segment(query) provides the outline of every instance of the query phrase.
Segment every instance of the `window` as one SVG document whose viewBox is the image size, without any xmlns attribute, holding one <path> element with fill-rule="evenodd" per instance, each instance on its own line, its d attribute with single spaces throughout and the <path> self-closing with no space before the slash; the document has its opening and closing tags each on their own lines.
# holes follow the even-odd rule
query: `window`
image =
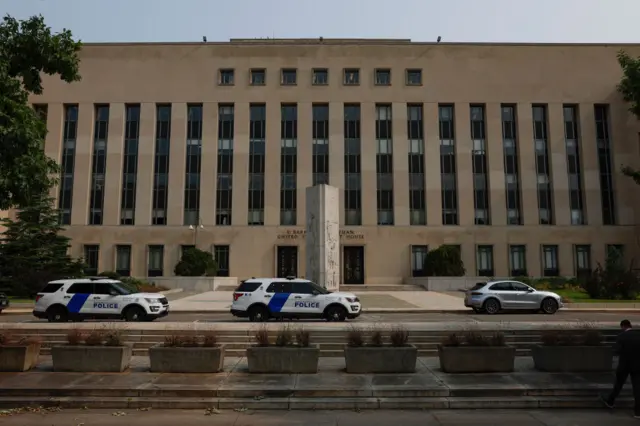
<svg viewBox="0 0 640 426">
<path fill-rule="evenodd" d="M 72 198 L 74 178 L 76 142 L 78 114 L 78 105 L 64 105 L 65 112 L 62 156 L 61 161 L 61 174 L 59 188 L 58 206 L 60 217 L 60 225 L 71 225 L 71 220 Z"/>
<path fill-rule="evenodd" d="M 267 293 L 292 293 L 293 291 L 293 283 L 291 282 L 274 282 L 270 284 L 266 290 Z"/>
<path fill-rule="evenodd" d="M 425 167 L 423 129 L 423 108 L 422 104 L 412 105 L 407 105 L 407 119 L 408 117 L 407 130 L 409 147 L 408 152 L 409 190 L 410 225 L 426 225 L 426 200 L 425 177 Z"/>
<path fill-rule="evenodd" d="M 424 245 L 412 245 L 411 248 L 411 263 L 412 277 L 422 277 L 426 276 L 425 263 L 428 251 L 428 246 Z"/>
<path fill-rule="evenodd" d="M 63 286 L 63 284 L 57 284 L 49 283 L 39 292 L 42 293 L 54 293 L 61 289 Z"/>
<path fill-rule="evenodd" d="M 530 287 L 522 283 L 516 282 L 510 282 L 511 290 L 514 291 L 521 292 L 525 292 L 530 290 Z"/>
<path fill-rule="evenodd" d="M 219 80 L 219 84 L 222 85 L 234 85 L 234 70 L 232 69 L 221 69 L 220 71 Z"/>
<path fill-rule="evenodd" d="M 597 105 L 594 107 L 596 130 L 597 146 L 599 170 L 601 198 L 603 225 L 616 225 L 616 209 L 613 182 L 612 152 L 612 145 L 609 136 L 609 105 Z"/>
<path fill-rule="evenodd" d="M 251 69 L 250 72 L 250 85 L 257 86 L 261 86 L 266 84 L 266 70 L 264 69 Z"/>
<path fill-rule="evenodd" d="M 217 266 L 217 272 L 216 276 L 225 277 L 229 276 L 229 245 L 214 245 L 214 258 L 216 262 Z"/>
<path fill-rule="evenodd" d="M 170 157 L 171 119 L 171 105 L 163 105 L 161 104 L 156 106 L 156 134 L 154 160 L 154 168 L 152 220 L 152 225 L 167 225 L 168 196 L 169 165 Z"/>
<path fill-rule="evenodd" d="M 502 105 L 501 109 L 503 152 L 507 216 L 507 225 L 522 225 L 520 181 L 519 172 L 518 149 L 516 134 L 516 107 L 513 105 Z"/>
<path fill-rule="evenodd" d="M 92 169 L 89 220 L 89 225 L 103 225 L 103 220 L 104 197 L 105 187 L 106 161 L 106 150 L 108 135 L 109 109 L 109 105 L 96 105 L 94 108 L 94 134 L 92 160 Z"/>
<path fill-rule="evenodd" d="M 184 209 L 183 224 L 188 225 L 197 226 L 200 221 L 199 213 L 200 199 L 201 162 L 203 111 L 202 104 L 189 104 L 187 107 L 187 124 L 186 157 L 184 199 Z"/>
<path fill-rule="evenodd" d="M 393 182 L 393 152 L 392 129 L 392 112 L 391 105 L 385 104 L 376 104 L 376 111 L 375 131 L 376 139 L 376 163 L 377 185 L 377 225 L 394 225 L 394 205 Z"/>
<path fill-rule="evenodd" d="M 305 282 L 293 282 L 292 285 L 293 289 L 293 293 L 302 294 L 312 294 L 316 291 L 314 286 L 309 283 Z"/>
<path fill-rule="evenodd" d="M 315 85 L 327 85 L 328 83 L 328 69 L 324 68 L 315 68 L 312 72 L 312 84 Z"/>
<path fill-rule="evenodd" d="M 493 246 L 489 245 L 478 245 L 477 248 L 477 272 L 478 276 L 493 277 L 494 275 L 493 248 Z"/>
<path fill-rule="evenodd" d="M 72 285 L 67 289 L 66 293 L 71 294 L 94 294 L 94 287 L 93 283 L 76 283 Z"/>
<path fill-rule="evenodd" d="M 475 217 L 474 222 L 477 225 L 491 225 L 489 206 L 489 187 L 487 165 L 486 140 L 485 105 L 471 105 L 470 110 L 470 125 L 472 144 L 472 163 Z"/>
<path fill-rule="evenodd" d="M 381 85 L 386 86 L 391 85 L 391 70 L 389 69 L 376 69 L 375 72 L 375 85 Z"/>
<path fill-rule="evenodd" d="M 549 149 L 547 122 L 547 105 L 533 105 L 533 126 L 535 150 L 535 160 L 537 175 L 537 191 L 539 211 L 539 223 L 543 225 L 550 225 L 554 223 L 553 217 L 552 200 L 552 188 L 551 181 Z"/>
<path fill-rule="evenodd" d="M 576 277 L 580 277 L 591 274 L 591 245 L 574 245 L 575 263 Z"/>
<path fill-rule="evenodd" d="M 281 72 L 281 84 L 284 85 L 296 85 L 297 83 L 297 70 L 295 69 L 283 69 Z"/>
<path fill-rule="evenodd" d="M 313 104 L 312 109 L 312 179 L 312 186 L 329 183 L 329 104 Z"/>
<path fill-rule="evenodd" d="M 131 275 L 131 245 L 116 245 L 116 271 L 119 275 L 127 277 Z"/>
<path fill-rule="evenodd" d="M 565 143 L 567 159 L 567 168 L 569 184 L 569 200 L 571 220 L 571 225 L 582 225 L 586 224 L 584 210 L 584 199 L 582 179 L 582 170 L 580 156 L 580 150 L 578 132 L 579 127 L 578 120 L 577 106 L 565 105 L 563 108 L 563 112 L 565 135 Z"/>
<path fill-rule="evenodd" d="M 510 267 L 510 275 L 514 277 L 528 276 L 526 262 L 526 245 L 509 245 Z"/>
<path fill-rule="evenodd" d="M 281 166 L 280 205 L 280 225 L 295 225 L 297 221 L 296 217 L 297 203 L 297 105 L 293 104 L 283 104 L 281 107 L 281 137 L 280 162 Z"/>
<path fill-rule="evenodd" d="M 115 287 L 110 284 L 106 283 L 94 283 L 93 288 L 94 286 L 93 293 L 93 294 L 100 295 L 110 295 L 113 293 L 119 294 L 121 293 L 117 291 Z"/>
<path fill-rule="evenodd" d="M 263 104 L 250 104 L 249 155 L 249 174 L 248 207 L 248 225 L 264 225 L 265 188 L 264 185 L 265 161 L 266 149 L 265 141 L 266 133 L 266 106 Z"/>
<path fill-rule="evenodd" d="M 218 135 L 217 168 L 216 203 L 216 225 L 223 225 L 227 226 L 231 225 L 232 219 L 232 197 L 233 175 L 234 141 L 234 130 L 235 110 L 233 104 L 220 104 L 218 108 Z"/>
<path fill-rule="evenodd" d="M 406 84 L 409 85 L 422 85 L 422 70 L 420 69 L 407 69 L 406 72 Z"/>
<path fill-rule="evenodd" d="M 259 281 L 242 281 L 241 283 L 235 291 L 238 292 L 253 292 L 258 289 L 261 285 L 262 283 Z"/>
<path fill-rule="evenodd" d="M 358 85 L 360 84 L 360 80 L 359 78 L 360 74 L 360 70 L 356 68 L 348 68 L 344 70 L 344 78 L 343 83 L 346 85 Z"/>
<path fill-rule="evenodd" d="M 439 105 L 439 126 L 440 148 L 441 186 L 442 210 L 442 223 L 445 225 L 458 225 L 457 194 L 456 159 L 454 133 L 454 107 L 451 105 Z"/>
<path fill-rule="evenodd" d="M 163 276 L 164 250 L 164 245 L 149 245 L 148 248 L 148 255 L 147 276 L 152 277 Z"/>
<path fill-rule="evenodd" d="M 84 245 L 84 263 L 87 265 L 84 271 L 86 276 L 94 276 L 98 274 L 99 264 L 99 245 Z"/>
<path fill-rule="evenodd" d="M 135 225 L 135 219 L 136 196 L 137 182 L 138 148 L 139 141 L 140 109 L 139 103 L 125 106 L 125 131 L 124 142 L 123 165 L 121 204 L 120 225 Z"/>
<path fill-rule="evenodd" d="M 344 104 L 344 156 L 345 186 L 344 193 L 345 201 L 344 205 L 345 211 L 345 225 L 350 226 L 357 226 L 361 225 L 361 144 L 360 136 L 361 124 L 361 108 L 359 104 Z"/>
<path fill-rule="evenodd" d="M 559 276 L 558 245 L 542 245 L 542 265 L 543 269 L 542 274 L 545 277 L 554 277 Z"/>
<path fill-rule="evenodd" d="M 491 291 L 512 291 L 512 287 L 510 282 L 501 282 L 499 283 L 493 284 L 490 288 Z"/>
</svg>

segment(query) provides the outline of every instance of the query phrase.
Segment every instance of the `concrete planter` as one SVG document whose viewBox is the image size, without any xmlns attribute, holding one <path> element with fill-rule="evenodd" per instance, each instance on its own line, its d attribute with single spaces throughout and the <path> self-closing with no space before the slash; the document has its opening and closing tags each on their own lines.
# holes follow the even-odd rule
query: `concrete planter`
<svg viewBox="0 0 640 426">
<path fill-rule="evenodd" d="M 54 372 L 121 372 L 129 368 L 132 352 L 131 346 L 52 346 L 51 351 Z"/>
<path fill-rule="evenodd" d="M 27 371 L 36 366 L 37 364 L 41 345 L 38 343 L 32 343 L 32 344 L 16 346 L 0 346 L 0 372 L 16 372 Z"/>
<path fill-rule="evenodd" d="M 514 368 L 515 355 L 516 351 L 514 347 L 504 346 L 446 346 L 438 345 L 438 353 L 441 369 L 447 373 L 483 373 L 506 372 L 512 372 Z"/>
<path fill-rule="evenodd" d="M 287 347 L 269 346 L 264 347 L 258 346 L 252 346 L 247 348 L 246 353 L 248 361 L 249 373 L 286 374 L 294 374 L 298 373 L 307 374 L 317 374 L 320 351 L 318 345 L 311 345 L 308 347 L 303 347 L 291 346 Z"/>
<path fill-rule="evenodd" d="M 223 370 L 224 356 L 224 346 L 210 347 L 164 347 L 163 344 L 149 348 L 150 368 L 150 372 L 175 373 L 216 373 Z"/>
<path fill-rule="evenodd" d="M 535 369 L 548 372 L 576 372 L 599 371 L 608 371 L 612 370 L 613 358 L 613 348 L 609 346 L 552 346 L 536 345 L 531 348 Z"/>
<path fill-rule="evenodd" d="M 345 346 L 344 353 L 347 373 L 363 374 L 374 373 L 414 373 L 416 368 L 417 356 L 417 348 L 413 345 L 409 345 L 402 347 L 383 346 L 381 347 L 355 347 Z"/>
</svg>

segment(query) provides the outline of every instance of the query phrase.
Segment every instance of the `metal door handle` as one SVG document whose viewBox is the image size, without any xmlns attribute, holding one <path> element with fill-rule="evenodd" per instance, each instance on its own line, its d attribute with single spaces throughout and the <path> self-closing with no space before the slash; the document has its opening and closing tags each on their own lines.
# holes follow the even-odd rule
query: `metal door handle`
<svg viewBox="0 0 640 426">
<path fill-rule="evenodd" d="M 302 297 L 300 296 L 294 296 L 295 299 L 299 299 Z"/>
<path fill-rule="evenodd" d="M 269 295 L 266 295 L 263 297 L 267 298 L 271 298 L 273 296 Z"/>
<path fill-rule="evenodd" d="M 94 295 L 94 300 L 100 300 L 100 297 L 95 297 Z"/>
</svg>

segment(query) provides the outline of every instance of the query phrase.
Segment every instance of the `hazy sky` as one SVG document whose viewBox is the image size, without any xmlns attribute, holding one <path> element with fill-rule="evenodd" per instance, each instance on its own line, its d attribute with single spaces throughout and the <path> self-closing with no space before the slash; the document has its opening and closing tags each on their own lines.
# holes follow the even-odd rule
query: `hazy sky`
<svg viewBox="0 0 640 426">
<path fill-rule="evenodd" d="M 86 42 L 119 41 L 200 41 L 205 34 L 209 41 L 226 41 L 230 38 L 274 37 L 279 38 L 319 37 L 332 38 L 410 38 L 416 41 L 434 41 L 440 35 L 444 41 L 563 42 L 640 42 L 640 0 L 0 0 L 0 14 L 22 18 L 41 13 L 53 29 L 70 28 L 76 37 Z"/>
</svg>

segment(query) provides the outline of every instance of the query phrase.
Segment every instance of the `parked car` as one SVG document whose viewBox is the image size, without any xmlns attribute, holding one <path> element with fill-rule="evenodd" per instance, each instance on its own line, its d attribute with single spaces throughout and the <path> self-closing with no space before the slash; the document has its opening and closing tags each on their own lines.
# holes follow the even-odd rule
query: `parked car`
<svg viewBox="0 0 640 426">
<path fill-rule="evenodd" d="M 0 293 L 0 312 L 1 314 L 3 310 L 8 308 L 10 305 L 10 303 L 8 298 L 5 293 Z"/>
<path fill-rule="evenodd" d="M 563 307 L 562 299 L 558 294 L 547 291 L 539 291 L 521 282 L 510 280 L 502 280 L 478 283 L 466 293 L 464 305 L 471 308 L 477 313 L 497 314 L 502 310 L 518 310 L 541 311 L 547 314 L 554 314 L 559 309 Z"/>
</svg>

